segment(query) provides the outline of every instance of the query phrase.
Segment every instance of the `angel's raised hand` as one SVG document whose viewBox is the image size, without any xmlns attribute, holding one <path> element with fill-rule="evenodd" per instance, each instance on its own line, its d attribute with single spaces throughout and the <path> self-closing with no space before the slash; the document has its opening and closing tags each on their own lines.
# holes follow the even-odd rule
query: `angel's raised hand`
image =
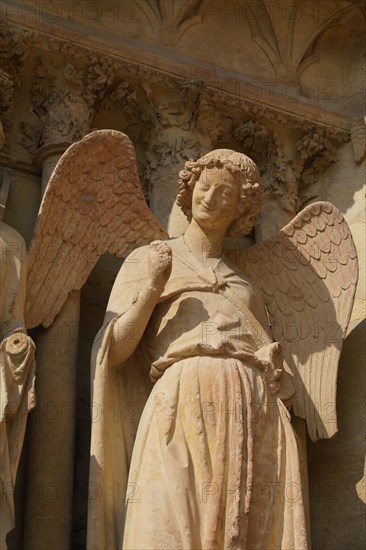
<svg viewBox="0 0 366 550">
<path fill-rule="evenodd" d="M 170 274 L 172 261 L 172 252 L 168 245 L 163 241 L 155 241 L 150 244 L 148 258 L 148 267 L 151 280 L 151 285 L 155 288 L 163 290 Z"/>
</svg>

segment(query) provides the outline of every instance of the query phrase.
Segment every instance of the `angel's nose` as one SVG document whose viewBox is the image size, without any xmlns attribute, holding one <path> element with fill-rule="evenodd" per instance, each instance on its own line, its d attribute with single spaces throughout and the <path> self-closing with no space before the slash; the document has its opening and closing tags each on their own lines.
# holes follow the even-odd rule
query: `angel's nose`
<svg viewBox="0 0 366 550">
<path fill-rule="evenodd" d="M 216 204 L 216 200 L 215 191 L 214 189 L 210 189 L 212 190 L 208 191 L 204 198 L 204 202 L 210 207 L 214 207 Z"/>
</svg>

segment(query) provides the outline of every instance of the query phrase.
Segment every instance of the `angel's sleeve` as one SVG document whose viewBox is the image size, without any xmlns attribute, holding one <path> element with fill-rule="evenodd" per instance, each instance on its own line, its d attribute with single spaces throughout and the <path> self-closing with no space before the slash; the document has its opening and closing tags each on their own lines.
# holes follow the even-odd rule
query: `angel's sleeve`
<svg viewBox="0 0 366 550">
<path fill-rule="evenodd" d="M 88 548 L 122 548 L 125 507 L 125 496 L 128 489 L 128 472 L 139 419 L 152 387 L 150 379 L 137 351 L 125 362 L 122 369 L 109 368 L 108 353 L 114 324 L 133 304 L 139 292 L 147 283 L 147 247 L 138 248 L 126 259 L 115 281 L 108 304 L 104 323 L 95 340 L 92 353 L 91 376 L 91 406 L 92 424 L 88 524 Z M 129 336 L 133 337 L 133 325 Z"/>
<path fill-rule="evenodd" d="M 113 286 L 108 303 L 103 325 L 98 333 L 94 343 L 94 348 L 99 356 L 99 362 L 107 360 L 109 353 L 111 344 L 114 325 L 119 319 L 125 315 L 137 300 L 140 292 L 145 289 L 148 283 L 148 273 L 147 262 L 148 246 L 143 246 L 135 250 L 128 256 L 120 269 Z M 126 323 L 123 329 L 121 336 L 127 342 L 131 342 L 136 337 L 137 327 L 132 323 Z"/>
</svg>

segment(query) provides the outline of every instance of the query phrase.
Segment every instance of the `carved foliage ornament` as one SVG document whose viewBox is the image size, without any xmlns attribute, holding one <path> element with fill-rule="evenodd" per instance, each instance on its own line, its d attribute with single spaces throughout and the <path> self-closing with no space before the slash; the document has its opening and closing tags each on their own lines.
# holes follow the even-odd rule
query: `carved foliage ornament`
<svg viewBox="0 0 366 550">
<path fill-rule="evenodd" d="M 6 138 L 11 127 L 12 120 L 11 117 L 14 106 L 15 93 L 21 88 L 23 71 L 26 58 L 30 52 L 29 47 L 34 36 L 33 31 L 26 31 L 22 29 L 16 29 L 10 28 L 4 21 L 0 21 L 0 58 L 1 62 L 0 73 L 0 116 L 3 129 L 2 140 L 4 145 Z"/>
</svg>

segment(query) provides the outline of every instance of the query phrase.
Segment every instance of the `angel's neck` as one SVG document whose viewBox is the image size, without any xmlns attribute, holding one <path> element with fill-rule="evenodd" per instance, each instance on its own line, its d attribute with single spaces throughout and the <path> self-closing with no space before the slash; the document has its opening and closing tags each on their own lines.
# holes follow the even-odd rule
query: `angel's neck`
<svg viewBox="0 0 366 550">
<path fill-rule="evenodd" d="M 194 219 L 193 219 L 184 235 L 184 241 L 192 253 L 198 258 L 203 260 L 205 258 L 221 258 L 222 254 L 224 238 L 226 232 L 226 228 L 212 229 L 203 228 L 197 224 Z"/>
</svg>

